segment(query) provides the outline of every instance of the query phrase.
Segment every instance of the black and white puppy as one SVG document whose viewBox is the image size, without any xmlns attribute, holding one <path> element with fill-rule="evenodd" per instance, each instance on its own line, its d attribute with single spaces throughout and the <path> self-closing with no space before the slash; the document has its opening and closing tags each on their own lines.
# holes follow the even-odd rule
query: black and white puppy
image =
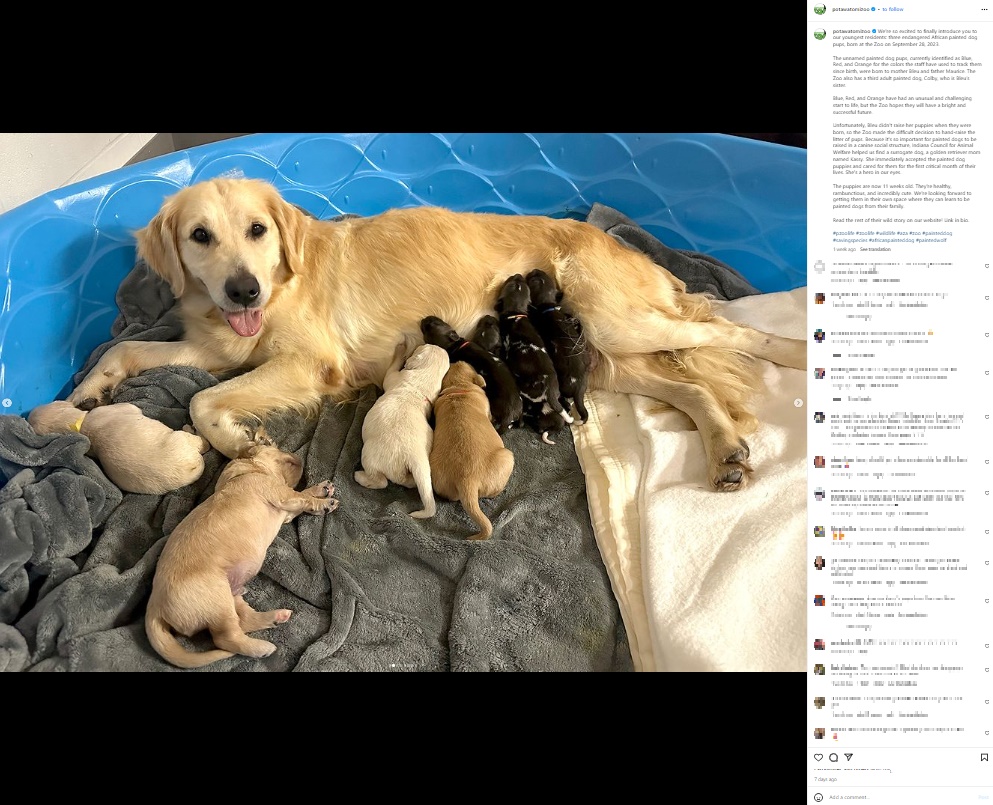
<svg viewBox="0 0 993 805">
<path fill-rule="evenodd" d="M 478 344 L 494 355 L 499 358 L 503 357 L 502 352 L 500 328 L 498 319 L 494 316 L 490 315 L 485 315 L 479 321 L 471 339 L 474 343 Z"/>
<path fill-rule="evenodd" d="M 542 440 L 551 445 L 547 432 L 558 430 L 566 422 L 571 423 L 574 419 L 563 409 L 556 370 L 546 349 L 541 335 L 529 318 L 530 293 L 523 274 L 516 274 L 507 279 L 501 289 L 495 307 L 498 314 L 505 360 L 517 382 L 524 407 L 524 421 L 542 436 Z"/>
<path fill-rule="evenodd" d="M 420 326 L 425 342 L 442 347 L 448 352 L 451 362 L 464 361 L 472 366 L 482 377 L 485 383 L 484 389 L 489 400 L 491 419 L 496 430 L 501 435 L 521 421 L 523 410 L 522 398 L 513 374 L 505 362 L 478 344 L 462 338 L 453 327 L 437 316 L 429 316 L 422 319 Z"/>
<path fill-rule="evenodd" d="M 563 295 L 549 274 L 539 269 L 533 269 L 526 278 L 531 298 L 529 316 L 542 337 L 557 372 L 562 405 L 565 410 L 570 411 L 573 403 L 583 424 L 588 421 L 588 413 L 583 401 L 594 362 L 594 353 L 583 333 L 582 325 L 578 318 L 562 307 Z"/>
</svg>

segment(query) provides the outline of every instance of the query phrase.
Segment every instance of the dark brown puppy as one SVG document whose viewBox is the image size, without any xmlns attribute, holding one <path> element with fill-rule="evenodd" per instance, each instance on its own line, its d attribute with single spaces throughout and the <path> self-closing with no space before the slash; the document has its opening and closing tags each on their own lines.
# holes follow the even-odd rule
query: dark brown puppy
<svg viewBox="0 0 993 805">
<path fill-rule="evenodd" d="M 498 433 L 502 434 L 521 421 L 523 410 L 522 399 L 515 379 L 506 363 L 478 344 L 464 339 L 447 322 L 436 316 L 429 316 L 422 319 L 420 326 L 425 342 L 439 346 L 447 350 L 451 363 L 462 361 L 469 363 L 485 380 L 485 392 L 489 400 L 491 420 Z"/>
<path fill-rule="evenodd" d="M 494 316 L 490 315 L 485 315 L 479 321 L 471 339 L 472 342 L 478 344 L 495 356 L 502 359 L 503 355 L 500 332 L 499 323 L 498 319 Z"/>
<path fill-rule="evenodd" d="M 499 315 L 500 328 L 506 362 L 517 383 L 523 403 L 524 422 L 541 435 L 544 442 L 553 444 L 547 434 L 560 429 L 564 422 L 572 423 L 572 417 L 565 411 L 561 401 L 557 373 L 540 334 L 528 316 L 530 292 L 522 274 L 516 274 L 507 279 L 501 289 L 495 307 Z"/>
<path fill-rule="evenodd" d="M 564 410 L 569 411 L 574 403 L 582 423 L 588 421 L 588 412 L 583 401 L 593 366 L 594 354 L 585 337 L 580 320 L 562 306 L 563 294 L 549 274 L 539 269 L 533 269 L 526 278 L 531 297 L 529 316 L 542 337 L 557 373 L 561 400 Z"/>
</svg>

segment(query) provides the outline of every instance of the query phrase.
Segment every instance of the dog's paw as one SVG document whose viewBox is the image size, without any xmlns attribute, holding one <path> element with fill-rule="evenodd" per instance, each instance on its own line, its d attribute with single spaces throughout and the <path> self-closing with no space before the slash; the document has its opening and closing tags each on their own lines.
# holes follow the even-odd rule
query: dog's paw
<svg viewBox="0 0 993 805">
<path fill-rule="evenodd" d="M 341 502 L 337 499 L 328 497 L 323 502 L 323 511 L 326 513 L 330 513 L 335 511 L 339 506 Z"/>
<path fill-rule="evenodd" d="M 712 485 L 716 491 L 725 492 L 738 491 L 746 487 L 753 471 L 747 460 L 750 455 L 750 448 L 744 440 L 739 438 L 737 446 L 728 445 L 724 452 L 718 453 L 718 463 L 712 464 L 711 481 Z"/>
<path fill-rule="evenodd" d="M 115 386 L 109 386 L 99 389 L 92 393 L 81 385 L 67 397 L 67 401 L 82 411 L 90 411 L 101 406 L 110 405 L 112 401 L 112 397 Z"/>
<path fill-rule="evenodd" d="M 287 622 L 293 614 L 291 610 L 287 609 L 273 610 L 273 620 L 274 624 L 281 624 Z"/>
<path fill-rule="evenodd" d="M 331 481 L 325 480 L 316 485 L 320 490 L 321 496 L 330 498 L 335 493 L 335 486 Z"/>
<path fill-rule="evenodd" d="M 271 655 L 277 650 L 277 646 L 271 642 L 257 639 L 253 639 L 239 652 L 249 657 L 260 658 L 266 657 Z"/>
<path fill-rule="evenodd" d="M 260 423 L 254 427 L 249 425 L 249 437 L 252 442 L 261 446 L 274 446 L 275 442 L 268 434 L 264 426 Z"/>
</svg>

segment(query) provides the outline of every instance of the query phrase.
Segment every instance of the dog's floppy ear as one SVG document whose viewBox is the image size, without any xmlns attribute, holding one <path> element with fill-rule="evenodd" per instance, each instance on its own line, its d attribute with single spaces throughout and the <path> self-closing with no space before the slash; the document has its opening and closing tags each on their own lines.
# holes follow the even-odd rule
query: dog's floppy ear
<svg viewBox="0 0 993 805">
<path fill-rule="evenodd" d="M 475 373 L 472 379 L 474 383 L 482 388 L 486 388 L 486 383 L 484 378 L 478 373 Z"/>
<path fill-rule="evenodd" d="M 502 296 L 497 298 L 494 304 L 494 308 L 498 314 L 499 313 L 502 312 L 504 307 L 504 302 Z"/>
<path fill-rule="evenodd" d="M 168 283 L 175 298 L 180 298 L 185 287 L 185 275 L 177 245 L 177 212 L 175 206 L 167 202 L 152 219 L 147 226 L 135 232 L 137 244 L 137 255 L 147 263 L 151 269 Z"/>
<path fill-rule="evenodd" d="M 563 292 L 561 290 L 557 290 L 555 297 L 555 300 L 556 304 L 561 303 L 562 300 L 564 296 Z"/>
<path fill-rule="evenodd" d="M 279 231 L 284 258 L 288 268 L 294 274 L 301 274 L 304 269 L 304 252 L 305 234 L 310 217 L 295 206 L 284 200 L 280 194 L 273 188 L 269 203 L 270 211 Z"/>
</svg>

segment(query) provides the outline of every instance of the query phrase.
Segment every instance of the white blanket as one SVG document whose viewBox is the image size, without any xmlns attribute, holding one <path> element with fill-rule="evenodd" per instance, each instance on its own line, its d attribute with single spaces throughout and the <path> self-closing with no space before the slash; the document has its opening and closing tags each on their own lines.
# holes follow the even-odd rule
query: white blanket
<svg viewBox="0 0 993 805">
<path fill-rule="evenodd" d="M 578 455 L 585 473 L 592 524 L 626 626 L 636 671 L 804 671 L 806 663 L 806 562 L 807 500 L 806 429 L 811 412 L 806 405 L 806 373 L 762 361 L 769 394 L 758 404 L 759 429 L 748 437 L 754 474 L 748 487 L 736 493 L 715 493 L 706 484 L 704 447 L 696 430 L 681 411 L 649 412 L 653 402 L 645 397 L 596 391 L 587 395 L 588 423 L 572 426 Z M 791 291 L 746 297 L 724 304 L 723 316 L 784 336 L 806 338 L 806 287 Z"/>
</svg>

